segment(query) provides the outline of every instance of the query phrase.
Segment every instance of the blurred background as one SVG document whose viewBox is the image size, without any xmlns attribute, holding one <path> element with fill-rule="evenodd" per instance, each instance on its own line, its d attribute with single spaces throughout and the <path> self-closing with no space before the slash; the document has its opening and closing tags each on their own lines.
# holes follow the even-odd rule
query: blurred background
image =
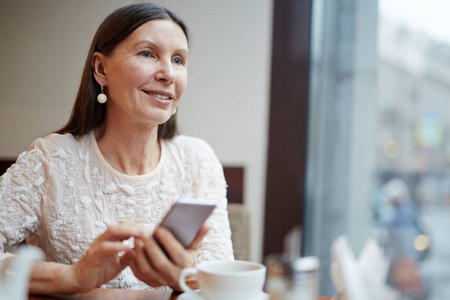
<svg viewBox="0 0 450 300">
<path fill-rule="evenodd" d="M 267 255 L 282 251 L 283 238 L 289 229 L 298 224 L 303 227 L 303 255 L 316 255 L 321 261 L 320 294 L 332 296 L 335 292 L 329 273 L 331 243 L 341 234 L 347 234 L 357 257 L 367 237 L 375 237 L 392 262 L 388 282 L 401 292 L 403 299 L 448 299 L 450 295 L 450 244 L 447 232 L 450 225 L 450 101 L 450 36 L 448 15 L 450 2 L 441 0 L 173 0 L 157 2 L 175 10 L 185 19 L 191 32 L 191 50 L 188 88 L 179 108 L 181 133 L 206 139 L 225 166 L 238 166 L 244 169 L 243 203 L 251 213 L 252 260 L 263 261 Z M 43 0 L 0 1 L 0 159 L 14 159 L 36 139 L 61 127 L 69 117 L 89 45 L 97 27 L 110 11 L 134 1 L 116 0 L 77 1 Z"/>
</svg>

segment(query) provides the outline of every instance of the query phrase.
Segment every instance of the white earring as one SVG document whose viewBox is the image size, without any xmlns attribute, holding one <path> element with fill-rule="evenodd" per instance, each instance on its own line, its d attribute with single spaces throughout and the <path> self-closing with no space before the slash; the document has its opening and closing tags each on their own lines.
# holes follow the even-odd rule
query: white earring
<svg viewBox="0 0 450 300">
<path fill-rule="evenodd" d="M 101 86 L 101 93 L 97 96 L 97 100 L 100 104 L 104 104 L 107 100 L 107 96 L 104 94 L 103 85 L 102 83 Z"/>
<path fill-rule="evenodd" d="M 177 113 L 177 108 L 175 108 L 172 114 L 173 115 L 175 115 L 176 111 Z"/>
</svg>

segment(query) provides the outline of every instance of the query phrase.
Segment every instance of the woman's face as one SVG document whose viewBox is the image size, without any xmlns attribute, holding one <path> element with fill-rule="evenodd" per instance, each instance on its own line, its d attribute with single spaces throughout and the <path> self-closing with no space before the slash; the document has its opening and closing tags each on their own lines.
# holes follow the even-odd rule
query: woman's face
<svg viewBox="0 0 450 300">
<path fill-rule="evenodd" d="M 178 24 L 169 20 L 152 20 L 141 26 L 117 46 L 112 55 L 104 58 L 103 65 L 108 98 L 108 114 L 114 122 L 119 118 L 125 118 L 128 122 L 151 126 L 165 123 L 171 116 L 186 88 L 187 78 L 188 43 L 185 34 Z"/>
</svg>

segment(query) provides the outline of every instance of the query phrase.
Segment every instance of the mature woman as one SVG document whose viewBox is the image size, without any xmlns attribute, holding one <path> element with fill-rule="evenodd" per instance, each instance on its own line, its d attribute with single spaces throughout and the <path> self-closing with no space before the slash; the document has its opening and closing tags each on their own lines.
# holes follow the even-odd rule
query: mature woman
<svg viewBox="0 0 450 300">
<path fill-rule="evenodd" d="M 226 186 L 221 165 L 210 147 L 200 139 L 177 135 L 176 109 L 187 85 L 188 35 L 185 24 L 171 11 L 149 2 L 121 7 L 105 19 L 95 34 L 85 65 L 75 104 L 68 124 L 56 133 L 35 141 L 28 150 L 20 155 L 17 161 L 0 179 L 0 258 L 8 259 L 7 249 L 21 242 L 29 237 L 44 250 L 48 261 L 35 264 L 32 272 L 30 293 L 71 293 L 87 291 L 99 286 L 119 288 L 148 289 L 168 286 L 179 291 L 177 282 L 180 270 L 203 260 L 232 260 L 233 256 L 226 206 Z M 217 202 L 217 208 L 189 247 L 186 249 L 164 228 L 153 231 L 174 202 L 181 197 L 208 199 Z M 155 241 L 155 235 L 164 249 Z"/>
</svg>

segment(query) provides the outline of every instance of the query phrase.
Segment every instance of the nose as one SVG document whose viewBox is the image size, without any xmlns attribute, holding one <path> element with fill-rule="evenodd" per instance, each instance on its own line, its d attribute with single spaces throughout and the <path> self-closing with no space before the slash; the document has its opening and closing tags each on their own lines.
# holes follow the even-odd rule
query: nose
<svg viewBox="0 0 450 300">
<path fill-rule="evenodd" d="M 172 83 L 175 81 L 176 77 L 174 68 L 171 60 L 169 59 L 161 59 L 159 62 L 159 67 L 158 71 L 156 75 L 156 79 L 160 81 L 164 81 L 168 83 Z"/>
</svg>

